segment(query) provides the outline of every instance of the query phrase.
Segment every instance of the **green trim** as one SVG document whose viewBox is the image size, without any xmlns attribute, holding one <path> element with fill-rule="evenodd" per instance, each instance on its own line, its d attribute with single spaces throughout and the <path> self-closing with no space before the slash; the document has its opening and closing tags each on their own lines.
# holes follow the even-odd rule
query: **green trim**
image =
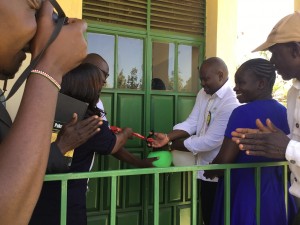
<svg viewBox="0 0 300 225">
<path fill-rule="evenodd" d="M 164 173 L 185 172 L 189 171 L 208 170 L 218 170 L 244 168 L 268 167 L 280 166 L 284 166 L 288 165 L 286 161 L 280 162 L 255 163 L 228 164 L 215 164 L 196 166 L 175 167 L 159 168 L 150 168 L 128 169 L 116 170 L 104 171 L 90 172 L 76 173 L 54 174 L 49 174 L 45 175 L 45 181 L 64 180 L 71 180 L 87 178 L 91 179 L 92 178 L 108 177 L 117 176 L 125 176 L 142 175 L 153 174 L 157 172 L 160 173 Z"/>
<path fill-rule="evenodd" d="M 154 225 L 159 225 L 159 188 L 154 188 Z M 154 187 L 159 187 L 160 183 L 159 182 L 159 173 L 154 173 Z"/>
<path fill-rule="evenodd" d="M 103 23 L 99 24 L 92 21 L 87 20 L 88 24 L 88 32 L 96 32 L 106 34 L 113 34 L 117 33 L 120 35 L 134 35 L 135 37 L 139 37 L 139 35 L 143 35 L 142 36 L 147 34 L 152 37 L 161 38 L 166 40 L 164 41 L 177 40 L 185 41 L 191 43 L 199 43 L 199 44 L 205 41 L 205 37 L 197 36 L 199 35 L 191 36 L 193 35 L 186 36 L 179 34 L 175 32 L 168 32 L 164 31 L 152 30 L 147 32 L 146 30 L 142 30 L 130 27 L 122 27 L 114 25 L 108 24 Z"/>
<path fill-rule="evenodd" d="M 116 205 L 117 197 L 117 181 L 116 176 L 112 176 L 111 179 L 111 190 L 112 188 L 111 195 L 111 199 L 110 216 L 110 225 L 115 225 L 116 223 L 116 211 L 117 203 Z"/>
<path fill-rule="evenodd" d="M 110 225 L 116 225 L 117 205 L 117 179 L 125 176 L 148 175 L 154 175 L 154 181 L 152 185 L 154 191 L 154 202 L 153 207 L 149 207 L 149 209 L 153 209 L 154 224 L 159 225 L 159 205 L 160 207 L 159 198 L 159 194 L 160 182 L 159 178 L 161 174 L 188 172 L 188 171 L 192 172 L 192 197 L 191 201 L 192 211 L 192 225 L 195 225 L 195 214 L 200 211 L 196 209 L 197 194 L 197 187 L 196 182 L 197 178 L 196 174 L 198 170 L 225 170 L 225 199 L 224 203 L 225 209 L 225 225 L 230 225 L 230 174 L 232 169 L 251 168 L 255 168 L 256 174 L 255 179 L 257 191 L 257 195 L 260 196 L 260 190 L 261 168 L 266 167 L 283 166 L 286 173 L 288 164 L 285 160 L 284 162 L 250 163 L 240 164 L 216 164 L 197 166 L 179 167 L 157 168 L 135 169 L 114 170 L 106 171 L 89 172 L 81 173 L 54 174 L 45 176 L 44 181 L 51 181 L 62 180 L 62 185 L 61 216 L 61 224 L 64 225 L 66 217 L 66 207 L 67 185 L 67 180 L 101 178 L 106 177 L 111 178 L 111 189 L 110 214 Z M 287 184 L 288 180 L 288 176 L 284 176 L 284 183 Z M 257 208 L 260 209 L 260 199 L 257 200 Z M 258 211 L 257 216 L 257 221 L 259 222 L 260 213 Z M 288 190 L 285 188 L 285 195 L 287 195 Z M 149 188 L 144 190 L 149 192 Z"/>
<path fill-rule="evenodd" d="M 284 168 L 284 177 L 283 179 L 285 198 L 286 214 L 287 216 L 288 214 L 289 207 L 288 200 L 288 182 L 284 182 L 285 181 L 289 180 L 288 175 L 289 174 L 288 171 L 288 165 L 285 165 Z"/>
<path fill-rule="evenodd" d="M 261 193 L 261 169 L 262 168 L 258 167 L 256 168 L 255 169 L 255 173 L 256 189 L 256 221 L 257 225 L 260 225 L 260 207 L 261 203 L 260 199 Z"/>
<path fill-rule="evenodd" d="M 199 210 L 197 210 L 197 189 L 198 191 L 197 184 L 197 171 L 193 171 L 192 174 L 192 200 L 191 198 L 192 204 L 192 212 L 191 210 L 192 216 L 192 225 L 196 225 L 197 223 L 197 217 Z"/>
<path fill-rule="evenodd" d="M 225 200 L 224 203 L 224 213 L 225 215 L 224 220 L 225 218 L 224 224 L 226 225 L 230 225 L 230 210 L 231 206 L 230 201 L 230 192 L 231 188 L 229 187 L 231 186 L 230 179 L 231 169 L 232 168 L 228 167 L 225 169 L 224 178 L 224 186 L 225 184 L 224 191 Z"/>
<path fill-rule="evenodd" d="M 61 190 L 61 211 L 60 224 L 62 225 L 66 225 L 66 221 L 67 209 L 67 180 L 62 180 L 61 187 L 62 187 Z"/>
</svg>

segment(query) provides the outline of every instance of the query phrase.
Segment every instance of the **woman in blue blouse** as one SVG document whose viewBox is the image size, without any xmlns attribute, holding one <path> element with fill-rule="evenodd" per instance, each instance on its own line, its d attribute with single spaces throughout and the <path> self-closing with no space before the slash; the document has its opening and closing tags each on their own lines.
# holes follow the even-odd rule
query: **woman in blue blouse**
<svg viewBox="0 0 300 225">
<path fill-rule="evenodd" d="M 238 145 L 231 140 L 231 132 L 240 127 L 256 128 L 256 119 L 258 118 L 265 122 L 268 117 L 273 121 L 275 125 L 289 135 L 289 131 L 285 107 L 272 98 L 272 91 L 276 76 L 274 67 L 268 60 L 258 58 L 249 60 L 240 66 L 235 75 L 235 92 L 240 103 L 247 103 L 240 106 L 233 111 L 228 122 L 223 143 L 220 151 L 212 163 L 214 164 L 237 163 L 270 162 L 276 160 L 268 158 L 247 155 L 244 151 L 239 151 Z M 288 194 L 288 215 L 286 215 L 286 211 L 284 193 L 284 185 L 283 180 L 284 172 L 282 167 L 266 167 L 261 169 L 261 194 L 260 199 L 261 205 L 260 210 L 260 225 L 287 225 L 291 223 L 296 211 L 294 200 L 290 194 Z M 255 173 L 254 169 L 248 168 L 246 169 L 235 169 L 231 170 L 231 220 L 230 225 L 256 225 L 256 196 Z M 218 185 L 217 194 L 214 205 L 214 211 L 212 212 L 211 225 L 220 225 L 224 224 L 224 179 L 221 177 Z M 218 176 L 222 176 L 223 171 L 217 170 L 215 171 L 206 171 L 204 176 L 211 179 Z"/>
</svg>

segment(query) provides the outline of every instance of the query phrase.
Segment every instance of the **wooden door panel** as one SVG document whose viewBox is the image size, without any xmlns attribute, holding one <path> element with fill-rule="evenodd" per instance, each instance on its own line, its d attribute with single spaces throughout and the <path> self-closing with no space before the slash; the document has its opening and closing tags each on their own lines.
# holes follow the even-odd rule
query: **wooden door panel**
<svg viewBox="0 0 300 225">
<path fill-rule="evenodd" d="M 191 201 L 192 195 L 192 173 L 190 172 L 184 172 L 184 182 L 185 188 L 184 195 L 185 199 L 183 200 L 187 201 Z"/>
<path fill-rule="evenodd" d="M 168 195 L 168 202 L 179 202 L 183 200 L 183 196 L 182 195 L 183 191 L 182 186 L 183 188 L 183 173 L 171 173 L 169 174 L 168 174 L 167 178 L 169 190 L 167 191 Z"/>
<path fill-rule="evenodd" d="M 168 176 L 168 174 L 160 174 L 159 177 L 159 202 L 160 204 L 164 204 L 166 203 L 165 198 L 165 193 L 168 192 L 168 188 L 166 186 L 166 176 Z M 154 180 L 154 176 L 151 175 L 149 178 L 149 190 L 150 190 L 148 194 L 149 198 L 149 202 L 151 206 L 153 206 L 154 192 L 153 186 Z"/>
<path fill-rule="evenodd" d="M 142 177 L 140 176 L 127 176 L 126 179 L 126 188 L 125 195 L 126 193 L 125 206 L 126 208 L 133 207 L 141 207 L 142 205 L 142 198 L 143 198 L 141 190 L 142 185 L 141 180 L 142 182 Z"/>
<path fill-rule="evenodd" d="M 88 216 L 87 221 L 88 221 L 88 225 L 109 225 L 109 216 L 107 215 L 103 215 L 99 217 L 100 216 L 94 216 L 90 215 L 92 216 Z"/>
<path fill-rule="evenodd" d="M 100 192 L 99 185 L 100 187 L 99 179 L 90 179 L 88 183 L 87 200 L 87 210 L 88 212 L 92 211 L 96 211 L 99 210 L 99 204 Z M 96 171 L 99 166 L 99 158 L 97 157 L 95 157 L 94 165 L 92 169 L 92 171 Z"/>
<path fill-rule="evenodd" d="M 173 129 L 172 128 L 175 120 L 174 109 L 174 96 L 167 96 L 153 95 L 151 99 L 151 123 L 152 129 L 153 129 L 158 132 L 162 132 L 164 133 L 168 132 Z"/>
<path fill-rule="evenodd" d="M 143 133 L 143 127 L 144 121 L 143 117 L 144 113 L 144 100 L 143 102 L 144 95 L 121 94 L 119 94 L 117 98 L 117 123 L 119 127 L 130 127 L 134 130 L 132 131 L 139 133 Z M 130 140 L 126 143 L 126 147 L 130 148 L 131 147 L 142 147 L 142 143 L 143 144 L 141 140 L 137 138 L 132 138 L 134 139 Z"/>
<path fill-rule="evenodd" d="M 193 95 L 192 97 L 186 96 L 182 96 L 178 97 L 178 102 L 177 115 L 177 119 L 178 123 L 183 121 L 188 117 L 192 110 L 195 102 L 195 98 Z"/>
<path fill-rule="evenodd" d="M 191 213 L 191 209 L 189 205 L 183 205 L 181 206 L 177 206 L 177 210 L 176 208 L 177 213 L 176 218 L 177 216 L 177 223 L 175 224 L 180 225 L 190 225 L 191 223 L 191 217 L 192 219 Z"/>
<path fill-rule="evenodd" d="M 173 207 L 161 207 L 159 210 L 159 225 L 173 225 Z M 150 210 L 149 215 L 149 225 L 153 225 L 154 224 L 153 217 L 153 210 Z"/>
<path fill-rule="evenodd" d="M 116 223 L 118 225 L 141 225 L 141 211 L 136 211 L 132 212 L 125 212 L 119 213 L 117 214 Z"/>
</svg>

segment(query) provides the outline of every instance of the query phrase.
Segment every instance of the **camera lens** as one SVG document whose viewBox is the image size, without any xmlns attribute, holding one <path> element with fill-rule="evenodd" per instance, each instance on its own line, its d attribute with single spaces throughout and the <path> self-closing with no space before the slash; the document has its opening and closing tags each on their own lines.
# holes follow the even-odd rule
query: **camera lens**
<svg viewBox="0 0 300 225">
<path fill-rule="evenodd" d="M 53 21 L 56 23 L 58 20 L 58 14 L 55 12 L 53 12 L 52 17 Z"/>
</svg>

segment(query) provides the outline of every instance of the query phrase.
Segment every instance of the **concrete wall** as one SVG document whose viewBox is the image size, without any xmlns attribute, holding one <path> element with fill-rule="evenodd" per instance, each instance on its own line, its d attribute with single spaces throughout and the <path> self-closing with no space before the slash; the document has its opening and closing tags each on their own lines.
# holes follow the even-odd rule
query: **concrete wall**
<svg viewBox="0 0 300 225">
<path fill-rule="evenodd" d="M 300 11 L 300 1 L 298 0 L 294 0 L 294 8 L 295 10 Z"/>
<path fill-rule="evenodd" d="M 230 5 L 228 0 L 207 0 L 206 3 L 207 10 L 206 27 L 206 49 L 205 54 L 207 58 L 215 56 L 222 58 L 228 66 L 229 72 L 230 77 L 233 77 L 236 69 L 236 55 L 235 57 L 236 51 L 237 25 L 237 0 L 230 0 Z M 234 79 L 230 78 L 231 82 Z"/>
</svg>

